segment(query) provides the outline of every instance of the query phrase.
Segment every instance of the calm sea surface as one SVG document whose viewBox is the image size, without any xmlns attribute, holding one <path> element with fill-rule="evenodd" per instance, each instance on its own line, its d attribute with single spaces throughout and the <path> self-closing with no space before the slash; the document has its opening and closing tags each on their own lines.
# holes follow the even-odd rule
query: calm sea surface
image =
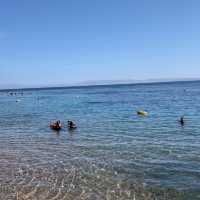
<svg viewBox="0 0 200 200">
<path fill-rule="evenodd" d="M 186 199 L 191 200 L 200 199 L 200 82 L 181 82 L 177 83 L 128 85 L 69 88 L 63 89 L 29 90 L 23 91 L 23 95 L 18 90 L 16 96 L 11 96 L 5 91 L 0 92 L 0 199 L 4 200 L 9 199 L 41 199 L 55 200 L 66 199 L 72 200 L 87 199 L 91 200 L 116 199 L 126 200 L 149 199 Z M 49 123 L 59 118 L 65 127 L 58 133 L 49 129 Z M 67 122 L 70 118 L 78 124 L 78 129 L 70 132 L 67 128 Z M 139 110 L 149 111 L 149 117 L 140 117 L 135 113 Z M 185 115 L 186 123 L 183 128 L 177 121 L 181 115 Z"/>
</svg>

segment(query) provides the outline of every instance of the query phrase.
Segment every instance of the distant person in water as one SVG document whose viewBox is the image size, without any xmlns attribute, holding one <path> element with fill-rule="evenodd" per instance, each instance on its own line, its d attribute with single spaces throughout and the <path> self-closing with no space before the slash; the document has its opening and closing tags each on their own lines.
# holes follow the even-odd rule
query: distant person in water
<svg viewBox="0 0 200 200">
<path fill-rule="evenodd" d="M 76 129 L 77 128 L 75 123 L 72 121 L 68 120 L 68 128 L 71 129 Z"/>
<path fill-rule="evenodd" d="M 60 120 L 59 120 L 55 122 L 51 124 L 50 123 L 50 128 L 54 130 L 58 130 L 57 131 L 61 129 L 62 127 Z"/>
<path fill-rule="evenodd" d="M 56 123 L 56 124 L 59 128 L 61 125 L 61 123 L 59 119 Z"/>
<path fill-rule="evenodd" d="M 184 126 L 185 123 L 184 116 L 182 116 L 179 121 L 182 126 Z"/>
</svg>

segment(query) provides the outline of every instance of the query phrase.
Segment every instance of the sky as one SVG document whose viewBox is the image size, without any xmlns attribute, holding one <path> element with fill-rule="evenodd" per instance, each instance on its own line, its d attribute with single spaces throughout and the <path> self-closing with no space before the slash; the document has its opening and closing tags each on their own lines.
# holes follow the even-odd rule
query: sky
<svg viewBox="0 0 200 200">
<path fill-rule="evenodd" d="M 134 80 L 176 78 L 200 78 L 200 0 L 194 0 L 81 0 L 0 0 L 0 88 L 5 87 L 11 87 L 15 85 L 22 86 L 32 86 L 81 83 L 87 81 L 112 80 Z"/>
</svg>

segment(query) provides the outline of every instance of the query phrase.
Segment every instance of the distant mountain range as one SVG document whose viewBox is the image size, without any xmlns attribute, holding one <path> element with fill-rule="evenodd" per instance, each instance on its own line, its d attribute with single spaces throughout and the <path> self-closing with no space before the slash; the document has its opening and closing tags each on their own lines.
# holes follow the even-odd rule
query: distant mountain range
<svg viewBox="0 0 200 200">
<path fill-rule="evenodd" d="M 169 79 L 165 78 L 167 79 L 153 79 L 137 80 L 107 80 L 91 81 L 87 81 L 76 84 L 77 85 L 84 85 L 82 86 L 89 85 L 104 85 L 121 84 L 131 84 L 142 83 L 146 83 L 167 82 L 185 81 L 196 81 L 200 80 L 200 78 L 176 78 L 172 79 L 168 78 Z"/>
<path fill-rule="evenodd" d="M 154 79 L 136 80 L 130 80 L 132 79 L 124 80 L 106 80 L 88 81 L 80 82 L 76 83 L 66 84 L 50 84 L 46 85 L 46 84 L 35 85 L 31 85 L 13 84 L 2 84 L 0 85 L 0 89 L 11 89 L 30 88 L 39 88 L 58 87 L 68 87 L 79 86 L 83 86 L 102 85 L 106 85 L 125 84 L 131 84 L 146 83 L 167 82 L 186 81 L 200 81 L 200 78 L 177 78 L 169 79 L 171 78 L 166 78 L 164 79 Z"/>
</svg>

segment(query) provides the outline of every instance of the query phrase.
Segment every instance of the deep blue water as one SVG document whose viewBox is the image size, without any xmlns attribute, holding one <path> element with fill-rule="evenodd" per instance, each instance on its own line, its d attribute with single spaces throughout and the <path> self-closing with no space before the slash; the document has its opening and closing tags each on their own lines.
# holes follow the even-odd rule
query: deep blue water
<svg viewBox="0 0 200 200">
<path fill-rule="evenodd" d="M 49 194 L 54 185 L 54 189 L 68 191 L 65 187 L 72 187 L 68 183 L 70 173 L 74 172 L 76 175 L 70 184 L 78 185 L 80 191 L 83 184 L 86 195 L 95 195 L 94 199 L 104 199 L 105 187 L 111 189 L 125 183 L 132 193 L 131 184 L 141 183 L 144 188 L 152 187 L 164 189 L 170 188 L 179 191 L 185 191 L 185 199 L 199 199 L 200 193 L 200 82 L 176 82 L 178 83 L 146 84 L 86 87 L 38 90 L 24 90 L 22 96 L 18 90 L 17 95 L 11 96 L 5 91 L 0 92 L 0 173 L 0 183 L 2 187 L 9 187 L 19 186 L 22 193 L 30 186 L 34 192 L 28 191 L 24 199 L 29 198 L 33 195 L 41 195 L 40 199 L 50 199 Z M 49 123 L 59 118 L 64 126 L 63 130 L 57 133 L 49 129 Z M 78 126 L 78 130 L 70 131 L 66 128 L 68 119 L 74 120 Z M 137 117 L 137 110 L 145 110 L 149 112 L 149 117 Z M 16 191 L 2 192 L 5 199 L 13 198 Z M 183 128 L 178 122 L 178 118 L 184 114 L 186 122 Z M 77 191 L 73 193 L 71 199 L 81 194 Z M 97 183 L 100 178 L 98 187 L 93 188 L 94 182 Z M 121 199 L 130 199 L 122 194 Z M 85 183 L 80 182 L 80 178 L 83 181 L 85 176 Z M 51 176 L 52 182 L 46 179 Z M 41 186 L 44 192 L 38 191 Z M 93 197 L 89 196 L 85 200 Z"/>
</svg>

